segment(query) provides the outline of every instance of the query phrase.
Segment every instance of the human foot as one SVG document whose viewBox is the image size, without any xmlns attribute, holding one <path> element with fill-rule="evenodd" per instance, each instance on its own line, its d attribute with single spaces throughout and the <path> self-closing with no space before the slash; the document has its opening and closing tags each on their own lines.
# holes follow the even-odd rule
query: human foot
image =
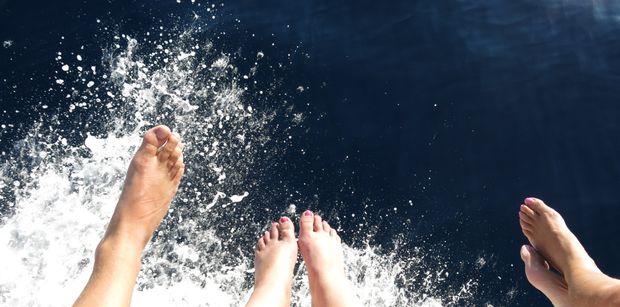
<svg viewBox="0 0 620 307">
<path fill-rule="evenodd" d="M 120 198 L 106 233 L 106 238 L 112 236 L 122 236 L 128 238 L 143 248 L 168 211 L 170 202 L 176 193 L 184 170 L 183 156 L 179 136 L 172 133 L 168 127 L 161 125 L 148 130 L 144 135 L 142 144 L 131 161 Z"/>
<path fill-rule="evenodd" d="M 590 270 L 600 272 L 594 263 L 576 237 L 568 228 L 560 214 L 540 200 L 535 198 L 527 198 L 524 204 L 521 205 L 519 214 L 521 227 L 524 234 L 528 239 L 532 246 L 553 266 L 559 271 L 564 274 L 570 274 L 571 270 L 580 269 Z"/>
<path fill-rule="evenodd" d="M 549 270 L 549 265 L 539 253 L 532 247 L 528 245 L 523 245 L 520 252 L 521 257 L 525 264 L 525 272 L 528 280 L 532 285 L 543 293 L 552 303 L 554 307 L 569 306 L 568 288 L 565 280 L 559 275 Z"/>
<path fill-rule="evenodd" d="M 345 275 L 343 250 L 341 240 L 335 229 L 331 228 L 329 224 L 322 220 L 320 216 L 314 215 L 311 211 L 307 211 L 302 214 L 300 221 L 300 230 L 298 244 L 308 272 L 309 284 L 312 297 L 312 303 L 313 307 L 318 307 L 327 306 L 331 307 L 350 306 L 355 306 L 355 299 L 352 293 L 350 283 Z"/>
<path fill-rule="evenodd" d="M 248 302 L 247 306 L 290 306 L 291 300 L 292 283 L 295 264 L 297 260 L 297 244 L 295 239 L 294 226 L 292 222 L 286 217 L 281 217 L 278 223 L 272 223 L 270 230 L 265 232 L 263 236 L 257 242 L 255 254 L 255 281 L 254 290 Z"/>
<path fill-rule="evenodd" d="M 136 279 L 140 269 L 140 259 L 142 251 L 155 229 L 167 212 L 169 204 L 176 192 L 184 171 L 184 166 L 178 136 L 172 134 L 167 126 L 157 126 L 146 132 L 141 146 L 131 161 L 120 198 L 105 235 L 96 250 L 93 271 L 87 285 L 73 306 L 129 306 Z"/>
</svg>

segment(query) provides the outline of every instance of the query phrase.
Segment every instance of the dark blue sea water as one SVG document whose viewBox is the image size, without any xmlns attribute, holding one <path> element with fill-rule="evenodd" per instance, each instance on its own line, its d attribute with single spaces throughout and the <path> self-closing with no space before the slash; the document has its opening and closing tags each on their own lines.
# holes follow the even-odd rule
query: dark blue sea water
<svg viewBox="0 0 620 307">
<path fill-rule="evenodd" d="M 559 211 L 603 271 L 613 276 L 620 276 L 620 206 L 620 4 L 610 1 L 547 0 L 451 1 L 304 1 L 225 1 L 209 28 L 210 33 L 227 32 L 218 42 L 227 49 L 264 50 L 271 64 L 287 66 L 280 85 L 283 92 L 305 88 L 289 101 L 306 115 L 305 126 L 295 131 L 296 141 L 262 182 L 273 189 L 273 201 L 285 203 L 293 193 L 312 200 L 309 208 L 350 218 L 341 219 L 345 240 L 352 244 L 366 228 L 359 229 L 360 222 L 374 224 L 372 244 L 389 246 L 397 236 L 434 254 L 453 272 L 447 279 L 455 284 L 472 276 L 480 282 L 473 305 L 518 306 L 544 306 L 550 304 L 525 280 L 518 248 L 525 243 L 517 219 L 518 206 L 526 196 L 539 196 Z M 193 13 L 205 13 L 189 1 L 22 1 L 0 0 L 0 41 L 7 42 L 0 50 L 0 123 L 19 127 L 3 131 L 0 148 L 6 151 L 43 112 L 32 97 L 45 97 L 53 72 L 59 69 L 53 60 L 58 50 L 83 50 L 83 54 L 96 59 L 109 38 L 101 34 L 103 25 L 123 33 L 141 35 L 155 24 L 190 25 Z M 50 110 L 63 104 L 62 98 L 48 94 Z"/>
</svg>

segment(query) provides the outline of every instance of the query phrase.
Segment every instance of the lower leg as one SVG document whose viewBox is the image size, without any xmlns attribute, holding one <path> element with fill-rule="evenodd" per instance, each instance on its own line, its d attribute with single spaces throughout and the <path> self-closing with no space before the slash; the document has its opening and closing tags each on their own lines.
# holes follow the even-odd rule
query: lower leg
<svg viewBox="0 0 620 307">
<path fill-rule="evenodd" d="M 587 269 L 572 269 L 569 274 L 566 274 L 569 296 L 573 306 L 620 306 L 620 280 L 615 279 L 608 276 L 599 271 L 594 271 Z"/>
<path fill-rule="evenodd" d="M 142 246 L 129 238 L 120 236 L 105 236 L 96 249 L 93 271 L 89 280 L 85 288 L 73 306 L 129 306 L 135 281 L 140 269 Z"/>
</svg>

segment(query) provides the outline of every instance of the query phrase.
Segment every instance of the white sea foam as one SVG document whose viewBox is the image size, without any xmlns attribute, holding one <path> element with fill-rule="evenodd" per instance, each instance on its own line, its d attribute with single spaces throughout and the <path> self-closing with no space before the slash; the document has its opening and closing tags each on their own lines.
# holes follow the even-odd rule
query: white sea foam
<svg viewBox="0 0 620 307">
<path fill-rule="evenodd" d="M 227 54 L 213 51 L 211 42 L 192 37 L 188 31 L 168 41 L 139 44 L 138 40 L 125 36 L 118 36 L 103 58 L 107 66 L 75 71 L 64 70 L 73 77 L 66 80 L 83 80 L 83 92 L 66 94 L 72 105 L 64 114 L 79 108 L 96 113 L 92 118 L 104 127 L 95 135 L 87 134 L 81 142 L 71 143 L 63 135 L 63 120 L 36 123 L 26 138 L 18 142 L 12 157 L 1 162 L 0 189 L 13 185 L 11 196 L 0 200 L 5 211 L 0 226 L 0 306 L 67 306 L 78 296 L 92 269 L 94 250 L 104 231 L 119 195 L 127 166 L 140 141 L 140 134 L 155 123 L 166 123 L 182 135 L 188 172 L 169 213 L 144 253 L 143 264 L 134 294 L 134 306 L 238 306 L 248 298 L 252 283 L 253 240 L 268 221 L 256 222 L 253 218 L 261 209 L 249 202 L 254 187 L 247 183 L 260 154 L 267 152 L 274 134 L 272 121 L 278 114 L 290 109 L 284 104 L 269 107 L 253 105 L 244 99 L 232 58 Z M 422 263 L 423 257 L 413 256 L 402 258 L 398 253 L 389 252 L 368 245 L 356 248 L 345 247 L 349 277 L 355 285 L 355 293 L 366 306 L 434 306 L 457 303 L 471 296 L 476 287 L 475 282 L 468 282 L 452 295 L 434 297 L 442 278 L 437 271 L 414 273 L 411 268 Z M 303 263 L 295 274 L 294 306 L 311 306 Z M 283 204 L 281 210 L 292 216 L 297 214 L 295 205 Z M 290 115 L 292 125 L 302 121 L 303 113 Z M 142 50 L 161 45 L 155 53 Z M 96 80 L 100 91 L 91 90 Z M 232 214 L 230 208 L 246 210 Z M 221 220 L 226 221 L 226 229 L 221 228 Z M 258 51 L 257 59 L 265 55 Z M 102 70 L 102 78 L 95 73 Z M 55 83 L 65 84 L 60 78 Z"/>
</svg>

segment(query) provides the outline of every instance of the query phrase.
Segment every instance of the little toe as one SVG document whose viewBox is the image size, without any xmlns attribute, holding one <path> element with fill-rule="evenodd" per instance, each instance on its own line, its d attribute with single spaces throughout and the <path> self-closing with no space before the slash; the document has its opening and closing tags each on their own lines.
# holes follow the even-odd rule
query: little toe
<svg viewBox="0 0 620 307">
<path fill-rule="evenodd" d="M 295 239 L 294 226 L 291 220 L 287 217 L 281 217 L 279 221 L 279 231 L 280 239 L 286 241 Z"/>
<path fill-rule="evenodd" d="M 314 215 L 312 211 L 308 210 L 304 212 L 300 218 L 300 237 L 302 236 L 309 235 L 313 230 L 314 219 Z"/>
<path fill-rule="evenodd" d="M 340 243 L 341 239 L 336 230 L 332 228 L 329 233 L 331 235 L 329 236 L 335 237 Z"/>
<path fill-rule="evenodd" d="M 166 140 L 170 137 L 171 133 L 170 129 L 164 125 L 160 125 L 150 129 L 144 134 L 142 143 L 141 148 L 149 151 L 153 154 L 157 154 L 158 148 L 165 144 Z"/>
<path fill-rule="evenodd" d="M 319 215 L 315 215 L 314 217 L 314 221 L 313 230 L 316 232 L 322 231 L 323 229 L 322 219 Z"/>
<path fill-rule="evenodd" d="M 185 170 L 185 166 L 182 162 L 181 164 L 173 178 L 173 182 L 178 185 L 180 182 Z"/>
</svg>

